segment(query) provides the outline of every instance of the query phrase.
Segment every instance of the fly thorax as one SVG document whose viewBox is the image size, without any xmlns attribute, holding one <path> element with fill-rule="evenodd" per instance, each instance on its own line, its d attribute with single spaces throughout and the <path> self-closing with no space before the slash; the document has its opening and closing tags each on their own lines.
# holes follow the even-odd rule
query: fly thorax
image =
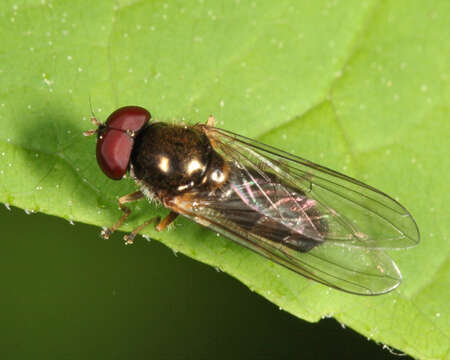
<svg viewBox="0 0 450 360">
<path fill-rule="evenodd" d="M 131 160 L 136 178 L 142 181 L 152 188 L 154 192 L 175 195 L 185 192 L 201 184 L 209 165 L 212 149 L 208 139 L 205 135 L 193 128 L 182 126 L 169 125 L 165 123 L 154 123 L 141 132 L 135 141 Z"/>
</svg>

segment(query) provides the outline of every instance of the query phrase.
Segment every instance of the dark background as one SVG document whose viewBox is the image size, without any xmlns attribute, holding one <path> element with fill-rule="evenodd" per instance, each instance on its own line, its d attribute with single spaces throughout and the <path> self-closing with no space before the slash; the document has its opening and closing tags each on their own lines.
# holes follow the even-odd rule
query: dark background
<svg viewBox="0 0 450 360">
<path fill-rule="evenodd" d="M 349 329 L 344 328 L 333 319 L 328 319 L 312 324 L 296 318 L 279 309 L 226 274 L 181 255 L 174 256 L 173 252 L 157 241 L 148 242 L 140 237 L 133 246 L 124 246 L 121 233 L 114 235 L 111 240 L 101 240 L 98 228 L 81 224 L 71 225 L 65 220 L 40 214 L 27 215 L 20 209 L 8 210 L 0 205 L 0 224 L 2 231 L 0 273 L 1 294 L 0 307 L 0 358 L 6 359 L 44 358 L 49 359 L 282 359 L 325 359 L 339 357 L 358 359 L 399 359 L 387 350 Z"/>
</svg>

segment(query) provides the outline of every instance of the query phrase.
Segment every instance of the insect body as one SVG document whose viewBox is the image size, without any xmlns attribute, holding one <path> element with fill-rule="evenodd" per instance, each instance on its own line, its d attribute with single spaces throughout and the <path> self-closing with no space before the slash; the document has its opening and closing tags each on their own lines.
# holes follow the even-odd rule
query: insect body
<svg viewBox="0 0 450 360">
<path fill-rule="evenodd" d="M 93 119 L 98 128 L 84 133 L 88 135 L 97 134 L 97 159 L 100 167 L 107 176 L 113 179 L 121 179 L 128 171 L 139 187 L 139 191 L 119 198 L 119 205 L 125 215 L 113 226 L 101 233 L 108 238 L 124 221 L 131 211 L 123 204 L 143 198 L 157 199 L 171 211 L 164 220 L 150 219 L 125 237 L 127 242 L 132 242 L 136 234 L 151 222 L 157 220 L 157 230 L 162 230 L 180 214 L 204 226 L 211 228 L 238 243 L 310 279 L 347 292 L 364 295 L 382 294 L 396 288 L 401 280 L 401 273 L 391 258 L 384 253 L 384 249 L 401 249 L 415 245 L 419 240 L 418 228 L 408 211 L 396 201 L 378 190 L 342 174 L 248 138 L 214 127 L 214 118 L 210 117 L 207 123 L 192 126 L 172 125 L 161 122 L 149 123 L 150 113 L 141 107 L 127 106 L 112 112 L 104 125 Z"/>
</svg>

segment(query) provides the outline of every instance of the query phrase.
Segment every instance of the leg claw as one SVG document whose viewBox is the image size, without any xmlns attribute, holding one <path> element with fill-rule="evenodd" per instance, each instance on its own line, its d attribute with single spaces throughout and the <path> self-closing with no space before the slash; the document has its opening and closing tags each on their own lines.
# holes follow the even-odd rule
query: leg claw
<svg viewBox="0 0 450 360">
<path fill-rule="evenodd" d="M 109 238 L 111 234 L 111 233 L 110 229 L 106 228 L 105 228 L 101 231 L 100 236 L 105 239 L 109 239 Z"/>
<path fill-rule="evenodd" d="M 130 245 L 134 243 L 134 241 L 135 235 L 133 234 L 128 234 L 124 236 L 125 245 Z"/>
</svg>

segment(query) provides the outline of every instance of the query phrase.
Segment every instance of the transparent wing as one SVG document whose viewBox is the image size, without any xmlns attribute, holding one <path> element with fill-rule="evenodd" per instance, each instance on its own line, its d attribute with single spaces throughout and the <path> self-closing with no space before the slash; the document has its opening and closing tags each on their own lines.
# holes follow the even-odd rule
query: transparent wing
<svg viewBox="0 0 450 360">
<path fill-rule="evenodd" d="M 214 148 L 226 161 L 229 171 L 228 180 L 225 185 L 213 191 L 200 189 L 177 197 L 167 206 L 201 224 L 209 227 L 240 244 L 306 277 L 331 287 L 355 294 L 370 295 L 382 294 L 395 288 L 401 282 L 401 275 L 396 265 L 381 249 L 406 248 L 420 241 L 415 222 L 405 208 L 388 196 L 365 184 L 323 167 L 247 138 L 220 129 L 199 125 L 209 138 Z"/>
<path fill-rule="evenodd" d="M 251 203 L 254 209 L 268 216 L 279 219 L 279 221 L 290 228 L 316 240 L 323 240 L 347 246 L 382 249 L 400 249 L 416 245 L 420 238 L 418 228 L 410 213 L 399 203 L 384 193 L 359 181 L 314 163 L 245 137 L 217 128 L 202 126 L 203 130 L 207 134 L 216 150 L 228 161 L 241 165 L 241 175 L 248 184 L 242 195 L 242 199 Z M 274 204 L 282 197 L 288 198 L 300 208 L 314 206 L 328 225 L 327 233 L 323 234 L 315 228 L 306 215 L 301 222 L 295 212 L 291 217 L 285 207 L 267 206 Z M 271 174 L 278 179 L 280 184 L 273 199 L 267 194 L 266 201 L 252 202 L 252 194 L 260 189 L 252 177 L 258 176 L 266 179 Z M 302 204 L 289 194 L 290 189 L 298 189 L 309 201 Z"/>
<path fill-rule="evenodd" d="M 308 278 L 340 290 L 359 295 L 374 295 L 386 293 L 399 285 L 401 280 L 400 272 L 393 261 L 380 250 L 355 247 L 338 246 L 331 242 L 316 242 L 292 231 L 271 218 L 261 214 L 246 205 L 231 187 L 246 187 L 241 181 L 236 182 L 232 180 L 233 186 L 211 193 L 196 193 L 194 197 L 189 194 L 175 198 L 172 204 L 168 204 L 173 210 L 204 226 L 208 227 L 241 245 L 248 248 L 269 259 L 284 266 L 293 271 Z M 254 197 L 262 196 L 255 192 Z"/>
</svg>

